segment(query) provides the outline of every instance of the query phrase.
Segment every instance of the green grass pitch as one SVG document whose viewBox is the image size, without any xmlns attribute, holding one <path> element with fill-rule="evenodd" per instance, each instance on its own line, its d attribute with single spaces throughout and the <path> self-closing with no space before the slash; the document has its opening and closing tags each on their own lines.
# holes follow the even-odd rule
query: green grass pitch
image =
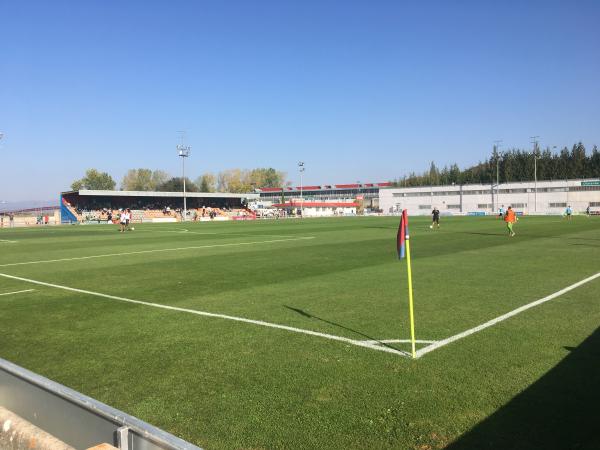
<svg viewBox="0 0 600 450">
<path fill-rule="evenodd" d="M 413 360 L 405 356 L 409 335 L 406 263 L 397 259 L 394 242 L 399 218 L 361 217 L 280 221 L 135 225 L 135 231 L 121 234 L 115 226 L 75 226 L 0 230 L 0 273 L 25 280 L 0 276 L 0 294 L 31 290 L 0 296 L 0 356 L 142 419 L 207 449 L 314 449 L 559 448 L 600 448 L 598 432 L 600 395 L 600 277 L 547 302 Z M 600 272 L 600 218 L 577 217 L 570 221 L 556 217 L 524 217 L 515 225 L 516 237 L 508 238 L 503 222 L 495 218 L 442 218 L 440 230 L 430 230 L 428 218 L 410 218 L 417 340 L 438 341 L 468 330 Z M 241 318 L 316 332 L 324 336 L 230 319 Z M 173 307 L 167 309 L 94 295 L 95 293 Z M 190 310 L 228 316 L 197 315 Z"/>
</svg>

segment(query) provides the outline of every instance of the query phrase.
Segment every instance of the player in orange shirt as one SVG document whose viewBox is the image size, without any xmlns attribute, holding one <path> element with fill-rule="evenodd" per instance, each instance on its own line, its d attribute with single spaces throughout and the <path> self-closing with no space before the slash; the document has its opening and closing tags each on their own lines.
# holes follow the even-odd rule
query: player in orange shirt
<svg viewBox="0 0 600 450">
<path fill-rule="evenodd" d="M 513 224 L 518 220 L 514 211 L 513 211 L 511 206 L 509 206 L 504 216 L 504 220 L 506 223 L 510 238 L 511 237 L 515 236 L 515 234 L 513 230 Z"/>
</svg>

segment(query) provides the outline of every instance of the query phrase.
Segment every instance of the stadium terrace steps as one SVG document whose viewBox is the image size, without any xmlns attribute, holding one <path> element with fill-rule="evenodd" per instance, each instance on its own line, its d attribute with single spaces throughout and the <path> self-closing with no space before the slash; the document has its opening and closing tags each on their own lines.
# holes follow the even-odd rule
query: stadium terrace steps
<svg viewBox="0 0 600 450">
<path fill-rule="evenodd" d="M 63 215 L 67 217 L 69 222 L 107 222 L 107 210 L 84 210 L 79 212 L 69 204 L 66 201 L 63 205 Z M 205 208 L 203 214 L 203 208 L 190 208 L 188 211 L 193 219 L 195 213 L 197 218 L 208 217 L 211 210 L 218 217 L 228 219 L 243 216 L 248 216 L 255 217 L 254 212 L 246 208 L 240 208 L 228 210 L 224 210 L 219 208 Z M 132 217 L 131 221 L 134 223 L 151 222 L 155 219 L 172 218 L 181 221 L 181 213 L 174 210 L 170 210 L 166 213 L 161 209 L 143 210 L 131 209 Z M 121 210 L 112 210 L 113 223 L 117 223 L 119 215 L 121 214 Z"/>
</svg>

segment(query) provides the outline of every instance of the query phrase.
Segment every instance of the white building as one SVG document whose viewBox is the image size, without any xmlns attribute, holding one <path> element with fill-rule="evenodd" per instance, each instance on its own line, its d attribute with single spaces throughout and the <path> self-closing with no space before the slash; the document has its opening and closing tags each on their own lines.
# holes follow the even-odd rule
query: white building
<svg viewBox="0 0 600 450">
<path fill-rule="evenodd" d="M 434 207 L 438 208 L 442 214 L 497 214 L 499 208 L 511 206 L 515 210 L 524 214 L 562 214 L 569 204 L 575 213 L 584 212 L 588 206 L 592 212 L 600 212 L 600 179 L 588 180 L 569 180 L 507 183 L 498 185 L 458 185 L 380 189 L 379 194 L 379 204 L 384 213 L 393 214 L 407 208 L 411 215 L 429 215 Z"/>
<path fill-rule="evenodd" d="M 305 217 L 322 217 L 341 216 L 356 215 L 358 204 L 354 201 L 350 200 L 346 201 L 336 201 L 332 200 L 319 202 L 313 201 L 302 201 L 301 199 L 279 204 L 274 204 L 272 207 L 286 211 L 286 214 L 290 216 L 297 216 L 302 215 Z"/>
</svg>

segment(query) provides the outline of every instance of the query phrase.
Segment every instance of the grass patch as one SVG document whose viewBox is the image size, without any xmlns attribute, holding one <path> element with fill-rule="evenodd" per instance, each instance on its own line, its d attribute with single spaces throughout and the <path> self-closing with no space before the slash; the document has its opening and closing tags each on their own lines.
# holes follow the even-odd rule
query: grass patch
<svg viewBox="0 0 600 450">
<path fill-rule="evenodd" d="M 152 308 L 0 277 L 0 293 L 35 288 L 33 292 L 0 297 L 0 356 L 125 411 L 207 449 L 254 448 L 466 448 L 583 448 L 594 443 L 586 417 L 598 417 L 592 400 L 598 398 L 599 373 L 590 360 L 598 355 L 598 338 L 600 280 L 595 280 L 555 300 L 415 360 L 312 336 L 243 323 Z M 325 220 L 137 225 L 135 232 L 120 234 L 110 225 L 0 230 L 0 239 L 17 241 L 0 249 L 0 273 L 154 303 L 260 320 L 359 340 L 408 339 L 406 268 L 395 256 L 396 218 L 342 218 Z M 568 222 L 555 217 L 524 217 L 516 226 L 517 237 L 507 238 L 503 224 L 495 218 L 444 218 L 441 230 L 431 231 L 425 218 L 411 218 L 411 232 L 417 339 L 444 339 L 599 272 L 600 220 L 577 217 Z M 526 418 L 551 409 L 558 421 L 565 414 L 565 426 L 538 420 L 532 428 Z M 585 399 L 574 420 L 573 398 Z M 64 261 L 16 265 L 11 264 L 60 259 Z M 389 344 L 408 351 L 407 344 Z M 583 383 L 579 368 L 589 375 Z"/>
</svg>

